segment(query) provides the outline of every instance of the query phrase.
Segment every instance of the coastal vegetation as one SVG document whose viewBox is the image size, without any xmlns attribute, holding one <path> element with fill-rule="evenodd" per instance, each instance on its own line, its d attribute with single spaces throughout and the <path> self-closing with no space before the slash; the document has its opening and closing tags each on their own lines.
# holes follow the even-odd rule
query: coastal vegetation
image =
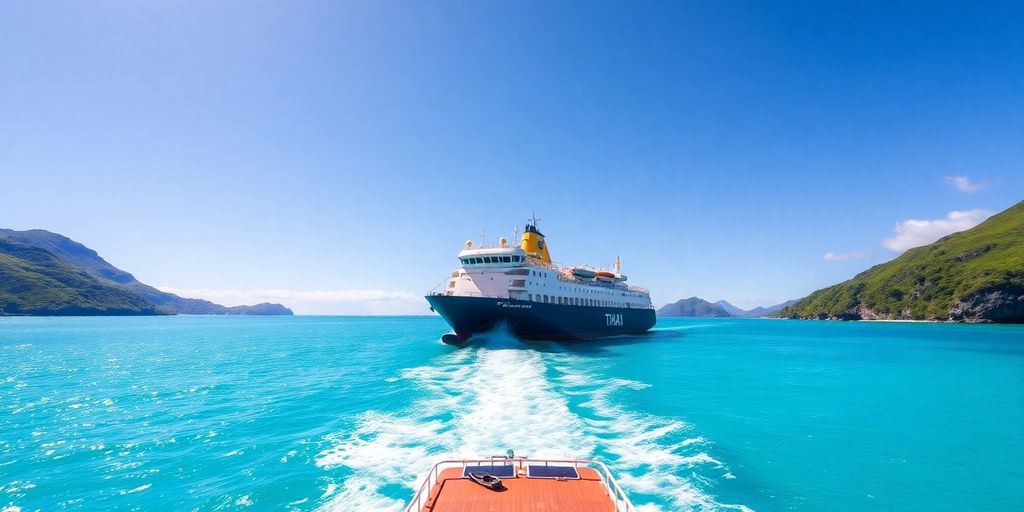
<svg viewBox="0 0 1024 512">
<path fill-rule="evenodd" d="M 0 229 L 0 315 L 130 315 L 197 314 L 229 315 L 234 314 L 291 315 L 291 310 L 279 304 L 264 303 L 251 306 L 228 307 L 205 300 L 186 298 L 159 290 L 136 280 L 133 275 L 115 267 L 102 258 L 93 250 L 64 236 L 44 230 L 19 231 Z"/>
<path fill-rule="evenodd" d="M 45 250 L 0 237 L 0 314 L 69 315 L 151 315 L 163 313 L 154 304 L 137 294 L 110 283 L 106 283 L 63 261 Z"/>
<path fill-rule="evenodd" d="M 911 249 L 892 261 L 875 266 L 847 281 L 815 292 L 780 312 L 781 317 L 798 318 L 858 320 L 862 319 L 923 320 L 1024 323 L 1024 200 L 971 229 L 947 236 L 930 245 Z"/>
</svg>

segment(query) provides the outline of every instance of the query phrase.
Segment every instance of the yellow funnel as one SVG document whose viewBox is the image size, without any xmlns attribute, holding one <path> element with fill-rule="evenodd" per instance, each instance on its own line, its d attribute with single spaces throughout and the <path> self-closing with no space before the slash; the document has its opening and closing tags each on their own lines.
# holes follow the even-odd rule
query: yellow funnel
<svg viewBox="0 0 1024 512">
<path fill-rule="evenodd" d="M 534 224 L 526 224 L 522 237 L 521 247 L 528 255 L 539 259 L 546 263 L 551 263 L 551 259 L 548 250 L 543 234 L 539 232 Z"/>
</svg>

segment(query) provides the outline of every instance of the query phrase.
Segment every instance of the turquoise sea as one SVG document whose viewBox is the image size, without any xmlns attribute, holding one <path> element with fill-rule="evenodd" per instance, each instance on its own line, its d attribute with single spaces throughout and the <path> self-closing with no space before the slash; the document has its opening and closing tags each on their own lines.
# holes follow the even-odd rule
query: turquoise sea
<svg viewBox="0 0 1024 512">
<path fill-rule="evenodd" d="M 158 317 L 154 318 L 0 318 L 0 510 L 400 510 L 420 475 L 439 457 L 486 456 L 514 448 L 519 455 L 595 457 L 607 461 L 640 510 L 788 510 L 819 511 L 1020 510 L 1024 503 L 1024 326 L 806 322 L 766 320 L 662 319 L 650 335 L 584 344 L 522 343 L 500 331 L 463 350 L 439 344 L 444 321 L 431 317 Z"/>
</svg>

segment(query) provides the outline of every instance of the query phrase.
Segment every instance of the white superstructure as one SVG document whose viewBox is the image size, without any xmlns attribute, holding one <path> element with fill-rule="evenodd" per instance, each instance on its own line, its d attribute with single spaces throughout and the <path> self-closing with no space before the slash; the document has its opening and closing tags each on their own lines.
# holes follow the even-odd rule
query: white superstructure
<svg viewBox="0 0 1024 512">
<path fill-rule="evenodd" d="M 462 266 L 453 272 L 442 294 L 447 295 L 514 299 L 531 302 L 578 306 L 607 307 L 639 309 L 654 309 L 647 289 L 627 285 L 618 273 L 606 272 L 593 278 L 586 278 L 575 275 L 574 270 L 582 267 L 565 267 L 548 263 L 529 255 L 520 247 L 499 246 L 474 248 L 469 243 L 467 248 L 458 254 Z"/>
</svg>

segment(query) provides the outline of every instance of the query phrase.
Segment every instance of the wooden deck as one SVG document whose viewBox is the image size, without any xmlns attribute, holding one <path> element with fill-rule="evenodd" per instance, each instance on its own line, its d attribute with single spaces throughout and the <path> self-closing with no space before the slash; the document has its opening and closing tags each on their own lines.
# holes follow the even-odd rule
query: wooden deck
<svg viewBox="0 0 1024 512">
<path fill-rule="evenodd" d="M 431 491 L 430 498 L 421 512 L 555 512 L 614 512 L 615 506 L 614 501 L 608 494 L 597 471 L 590 468 L 578 468 L 581 479 L 577 480 L 562 480 L 527 478 L 524 471 L 515 478 L 503 478 L 504 491 L 490 490 L 462 476 L 462 468 L 443 469 Z"/>
</svg>

